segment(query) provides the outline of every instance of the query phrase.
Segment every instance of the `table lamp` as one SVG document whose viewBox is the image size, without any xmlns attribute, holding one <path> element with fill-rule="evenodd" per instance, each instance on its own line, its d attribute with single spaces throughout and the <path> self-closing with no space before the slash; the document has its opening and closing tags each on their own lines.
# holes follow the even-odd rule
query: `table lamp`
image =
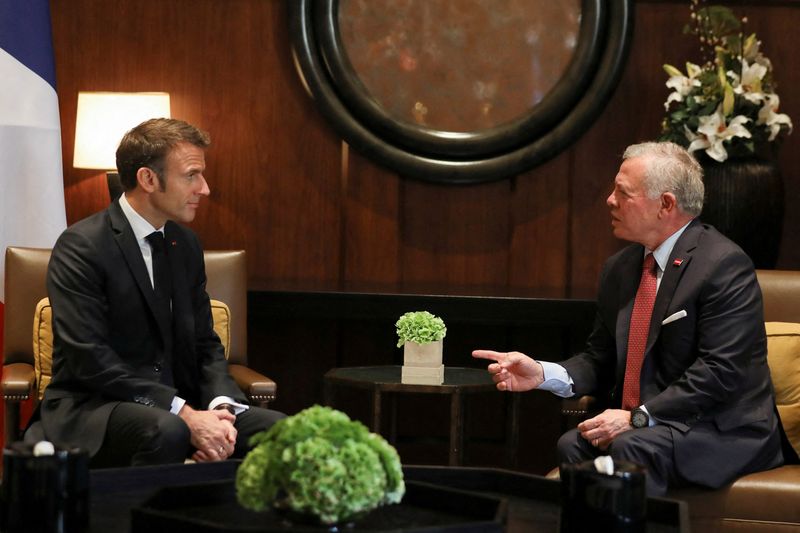
<svg viewBox="0 0 800 533">
<path fill-rule="evenodd" d="M 109 192 L 112 202 L 122 194 L 122 188 L 116 168 L 115 153 L 122 136 L 129 130 L 142 122 L 151 118 L 170 118 L 170 102 L 168 93 L 158 92 L 125 93 L 119 92 L 79 92 L 78 97 L 75 140 L 73 163 L 74 168 L 106 170 Z"/>
</svg>

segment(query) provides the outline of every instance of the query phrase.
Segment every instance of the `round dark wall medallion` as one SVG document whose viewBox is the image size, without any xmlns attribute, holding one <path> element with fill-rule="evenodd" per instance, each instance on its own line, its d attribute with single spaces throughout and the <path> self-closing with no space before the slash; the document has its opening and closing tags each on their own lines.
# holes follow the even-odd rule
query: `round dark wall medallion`
<svg viewBox="0 0 800 533">
<path fill-rule="evenodd" d="M 498 0 L 290 0 L 288 4 L 294 57 L 303 82 L 322 113 L 351 147 L 405 177 L 443 183 L 477 183 L 514 176 L 551 158 L 577 139 L 600 114 L 618 81 L 628 49 L 632 27 L 632 0 L 528 0 L 521 2 Z"/>
</svg>

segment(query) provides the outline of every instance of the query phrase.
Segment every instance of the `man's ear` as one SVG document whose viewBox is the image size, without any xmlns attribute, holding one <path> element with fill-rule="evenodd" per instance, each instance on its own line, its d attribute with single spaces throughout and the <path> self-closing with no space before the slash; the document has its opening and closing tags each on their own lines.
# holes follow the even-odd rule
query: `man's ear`
<svg viewBox="0 0 800 533">
<path fill-rule="evenodd" d="M 137 170 L 136 178 L 137 176 L 137 183 L 142 190 L 148 193 L 152 193 L 159 188 L 158 176 L 153 170 L 147 167 L 142 167 Z"/>
<path fill-rule="evenodd" d="M 677 207 L 677 199 L 673 193 L 669 192 L 665 192 L 661 194 L 660 198 L 661 206 L 660 204 L 661 209 L 665 214 L 673 212 Z"/>
</svg>

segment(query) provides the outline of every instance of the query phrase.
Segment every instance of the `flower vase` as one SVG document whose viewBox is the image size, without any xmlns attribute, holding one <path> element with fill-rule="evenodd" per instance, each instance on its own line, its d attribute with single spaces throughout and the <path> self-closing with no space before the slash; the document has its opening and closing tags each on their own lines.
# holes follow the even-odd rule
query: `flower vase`
<svg viewBox="0 0 800 533">
<path fill-rule="evenodd" d="M 753 158 L 730 159 L 720 163 L 707 158 L 699 158 L 704 169 L 705 199 L 701 220 L 711 225 L 739 245 L 751 258 L 757 269 L 774 269 L 777 262 L 783 225 L 784 203 L 784 187 L 782 177 L 774 161 L 769 159 Z"/>
</svg>

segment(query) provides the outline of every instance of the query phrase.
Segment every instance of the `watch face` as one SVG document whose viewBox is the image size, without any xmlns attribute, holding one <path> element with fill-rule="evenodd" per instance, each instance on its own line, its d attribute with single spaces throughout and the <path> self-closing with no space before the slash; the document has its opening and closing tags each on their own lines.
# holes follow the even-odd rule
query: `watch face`
<svg viewBox="0 0 800 533">
<path fill-rule="evenodd" d="M 647 414 L 642 411 L 638 409 L 632 412 L 631 419 L 631 423 L 633 427 L 638 428 L 642 428 L 647 426 L 649 421 Z"/>
</svg>

